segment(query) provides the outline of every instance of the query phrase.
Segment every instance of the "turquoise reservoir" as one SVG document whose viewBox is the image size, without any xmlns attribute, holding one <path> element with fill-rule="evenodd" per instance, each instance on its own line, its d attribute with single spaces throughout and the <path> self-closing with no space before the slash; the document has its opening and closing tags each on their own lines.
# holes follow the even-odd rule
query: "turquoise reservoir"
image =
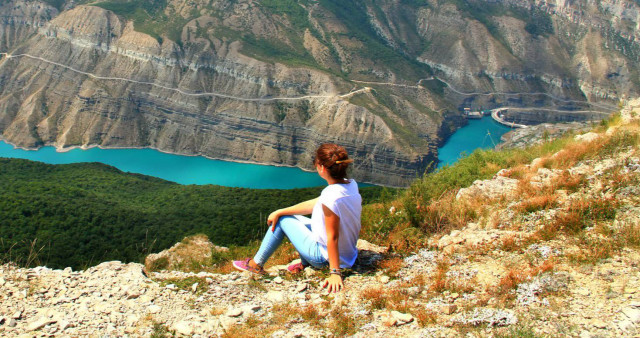
<svg viewBox="0 0 640 338">
<path fill-rule="evenodd" d="M 298 168 L 251 164 L 209 159 L 199 156 L 184 156 L 165 153 L 152 149 L 101 149 L 96 147 L 85 150 L 75 148 L 65 152 L 57 152 L 54 147 L 48 146 L 35 150 L 16 149 L 10 144 L 0 141 L 0 157 L 28 159 L 53 164 L 63 164 L 85 162 L 99 162 L 113 166 L 123 171 L 144 174 L 183 184 L 211 184 L 232 187 L 241 187 L 261 189 L 286 189 L 321 186 L 327 183 L 314 172 L 306 172 Z M 439 166 L 455 163 L 463 154 L 469 154 L 478 148 L 492 148 L 500 142 L 500 137 L 511 129 L 495 122 L 489 116 L 478 120 L 469 120 L 469 124 L 455 132 L 439 151 Z"/>
<path fill-rule="evenodd" d="M 85 162 L 99 162 L 113 166 L 123 171 L 144 174 L 183 184 L 210 184 L 233 187 L 241 187 L 261 189 L 287 189 L 327 185 L 325 181 L 314 172 L 306 172 L 297 168 L 241 163 L 209 159 L 199 156 L 184 156 L 165 153 L 152 149 L 101 149 L 96 147 L 85 150 L 79 149 L 74 149 L 64 152 L 57 152 L 55 148 L 51 146 L 42 147 L 38 150 L 30 150 L 16 149 L 11 145 L 0 141 L 0 157 L 28 159 L 53 164 L 63 164 Z"/>
<path fill-rule="evenodd" d="M 476 149 L 481 148 L 485 149 L 489 148 L 493 148 L 499 143 L 502 135 L 511 130 L 511 128 L 502 125 L 493 120 L 490 116 L 486 116 L 481 119 L 470 119 L 468 124 L 456 131 L 438 151 L 439 167 L 453 164 L 462 157 L 471 153 Z"/>
</svg>

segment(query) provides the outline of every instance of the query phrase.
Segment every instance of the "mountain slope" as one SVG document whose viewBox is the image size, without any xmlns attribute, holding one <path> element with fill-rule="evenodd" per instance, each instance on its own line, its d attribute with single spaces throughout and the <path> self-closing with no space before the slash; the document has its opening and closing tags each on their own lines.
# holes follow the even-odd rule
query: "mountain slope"
<svg viewBox="0 0 640 338">
<path fill-rule="evenodd" d="M 506 337 L 587 336 L 617 337 L 638 335 L 640 329 L 640 149 L 640 100 L 632 100 L 622 113 L 588 132 L 565 137 L 523 150 L 476 152 L 465 160 L 418 180 L 395 201 L 364 206 L 363 234 L 384 247 L 360 241 L 359 260 L 352 270 L 343 269 L 345 287 L 340 294 L 329 294 L 321 287 L 328 271 L 308 269 L 294 276 L 282 264 L 297 256 L 291 246 L 285 245 L 271 258 L 265 277 L 228 270 L 231 260 L 255 253 L 256 247 L 193 255 L 207 246 L 191 237 L 183 240 L 174 254 L 188 262 L 184 271 L 145 271 L 141 263 L 106 262 L 82 271 L 54 270 L 44 267 L 24 269 L 10 263 L 0 265 L 0 283 L 6 292 L 0 296 L 0 334 L 11 337 L 27 334 L 172 336 L 181 335 L 270 337 L 291 336 L 345 336 L 396 337 L 453 336 Z"/>
<path fill-rule="evenodd" d="M 22 147 L 90 145 L 151 147 L 180 154 L 200 154 L 212 157 L 310 168 L 311 153 L 320 142 L 341 142 L 357 158 L 353 175 L 362 181 L 405 186 L 436 161 L 436 147 L 462 122 L 457 108 L 510 106 L 556 109 L 609 111 L 622 98 L 638 94 L 638 48 L 633 27 L 637 22 L 637 4 L 627 1 L 604 3 L 549 4 L 518 1 L 499 3 L 476 1 L 366 1 L 304 0 L 132 1 L 124 0 L 71 2 L 14 0 L 0 6 L 0 52 L 7 52 L 0 62 L 0 130 L 3 138 Z M 581 5 L 588 10 L 574 14 Z M 621 20 L 609 20 L 619 14 Z"/>
</svg>

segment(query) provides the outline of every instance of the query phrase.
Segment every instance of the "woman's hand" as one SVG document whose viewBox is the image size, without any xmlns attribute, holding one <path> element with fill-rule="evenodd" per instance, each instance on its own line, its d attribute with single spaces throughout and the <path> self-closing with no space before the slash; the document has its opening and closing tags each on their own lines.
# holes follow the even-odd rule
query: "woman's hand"
<svg viewBox="0 0 640 338">
<path fill-rule="evenodd" d="M 273 212 L 268 216 L 267 220 L 267 224 L 272 226 L 271 229 L 272 232 L 275 231 L 275 227 L 281 215 L 280 213 L 281 211 L 280 209 Z"/>
<path fill-rule="evenodd" d="M 338 292 L 342 290 L 344 286 L 343 283 L 342 278 L 340 275 L 336 274 L 331 274 L 325 281 L 323 285 L 323 288 L 327 287 L 327 289 L 329 293 L 334 292 Z"/>
</svg>

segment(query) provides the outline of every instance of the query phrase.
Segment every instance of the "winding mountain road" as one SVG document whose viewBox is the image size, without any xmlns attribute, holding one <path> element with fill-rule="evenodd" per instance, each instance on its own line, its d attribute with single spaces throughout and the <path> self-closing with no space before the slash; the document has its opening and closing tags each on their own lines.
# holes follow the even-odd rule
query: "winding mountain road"
<svg viewBox="0 0 640 338">
<path fill-rule="evenodd" d="M 459 95 L 466 96 L 492 96 L 496 95 L 509 96 L 518 96 L 522 95 L 533 96 L 546 96 L 556 101 L 566 103 L 575 103 L 586 104 L 609 111 L 614 111 L 615 109 L 610 106 L 603 105 L 601 104 L 578 100 L 574 100 L 562 98 L 543 92 L 522 93 L 498 92 L 463 92 L 457 89 L 445 80 L 433 76 L 433 77 L 418 80 L 416 85 L 410 85 L 385 82 L 376 82 L 352 80 L 350 81 L 357 83 L 375 85 L 384 85 L 408 88 L 417 89 L 427 89 L 419 84 L 423 81 L 437 80 L 445 84 L 447 89 Z"/>
<path fill-rule="evenodd" d="M 6 60 L 24 57 L 61 67 L 97 80 L 118 81 L 123 81 L 137 84 L 153 86 L 158 88 L 177 92 L 183 95 L 195 97 L 201 97 L 210 96 L 241 101 L 252 102 L 296 101 L 299 100 L 320 99 L 335 98 L 348 98 L 354 95 L 365 92 L 369 92 L 373 89 L 369 87 L 362 88 L 343 94 L 319 95 L 309 95 L 289 97 L 273 97 L 251 98 L 235 96 L 217 92 L 193 92 L 152 82 L 134 80 L 125 78 L 102 76 L 80 70 L 73 67 L 39 57 L 24 53 L 22 54 L 0 53 L 5 58 L 0 61 L 0 67 Z M 531 93 L 516 93 L 494 92 L 489 93 L 477 92 L 463 92 L 458 90 L 449 83 L 436 77 L 425 78 L 418 80 L 416 85 L 412 85 L 384 82 L 378 82 L 351 80 L 351 82 L 362 84 L 379 85 L 383 85 L 417 89 L 426 89 L 419 84 L 423 81 L 438 80 L 445 84 L 449 90 L 457 94 L 465 96 L 486 96 L 499 95 L 510 96 L 527 95 L 536 96 L 540 95 L 548 97 L 559 102 L 588 104 L 595 107 L 610 111 L 614 111 L 616 109 L 599 104 L 583 101 L 565 99 L 546 93 L 539 92 Z M 534 108 L 540 110 L 566 112 L 566 111 L 554 109 Z M 596 113 L 606 114 L 601 111 Z M 516 108 L 519 109 L 527 109 L 525 108 Z"/>
<path fill-rule="evenodd" d="M 111 77 L 101 76 L 87 72 L 56 62 L 45 59 L 41 57 L 25 54 L 19 54 L 13 55 L 9 53 L 0 53 L 0 55 L 6 56 L 4 60 L 16 58 L 24 57 L 33 59 L 57 66 L 61 67 L 97 80 L 105 80 L 122 81 L 144 85 L 148 85 L 167 90 L 174 91 L 186 96 L 199 97 L 211 96 L 241 101 L 258 102 L 289 101 L 316 99 L 320 98 L 323 99 L 336 97 L 341 98 L 347 98 L 362 92 L 367 92 L 371 90 L 368 86 L 345 94 L 327 95 L 308 95 L 292 97 L 279 97 L 251 98 L 241 97 L 215 92 L 192 92 L 177 88 L 165 86 L 154 82 L 140 81 L 118 77 Z"/>
</svg>

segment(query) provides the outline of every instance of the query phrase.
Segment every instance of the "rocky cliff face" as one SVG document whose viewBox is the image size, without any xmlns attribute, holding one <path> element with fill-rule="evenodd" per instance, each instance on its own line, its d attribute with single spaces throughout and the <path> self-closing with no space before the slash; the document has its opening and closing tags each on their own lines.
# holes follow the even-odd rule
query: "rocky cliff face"
<svg viewBox="0 0 640 338">
<path fill-rule="evenodd" d="M 636 43 L 627 26 L 637 22 L 637 4 L 617 1 L 600 6 L 586 2 L 589 15 L 568 14 L 577 5 L 538 3 L 487 4 L 488 11 L 479 13 L 466 2 L 392 1 L 374 2 L 298 1 L 168 1 L 164 7 L 148 1 L 138 1 L 133 9 L 120 0 L 102 2 L 99 6 L 81 5 L 85 1 L 66 2 L 57 9 L 43 2 L 16 0 L 0 6 L 0 52 L 7 52 L 0 61 L 0 131 L 3 138 L 22 147 L 59 146 L 152 147 L 175 153 L 310 168 L 311 153 L 319 143 L 331 141 L 345 145 L 357 160 L 353 173 L 359 180 L 401 186 L 423 172 L 428 164 L 436 159 L 436 147 L 452 126 L 441 116 L 443 111 L 455 112 L 460 105 L 500 106 L 504 104 L 569 109 L 589 107 L 596 102 L 607 104 L 638 91 Z M 607 14 L 620 12 L 623 17 L 607 26 Z M 544 18 L 549 25 L 538 25 L 530 17 L 535 14 Z"/>
</svg>

